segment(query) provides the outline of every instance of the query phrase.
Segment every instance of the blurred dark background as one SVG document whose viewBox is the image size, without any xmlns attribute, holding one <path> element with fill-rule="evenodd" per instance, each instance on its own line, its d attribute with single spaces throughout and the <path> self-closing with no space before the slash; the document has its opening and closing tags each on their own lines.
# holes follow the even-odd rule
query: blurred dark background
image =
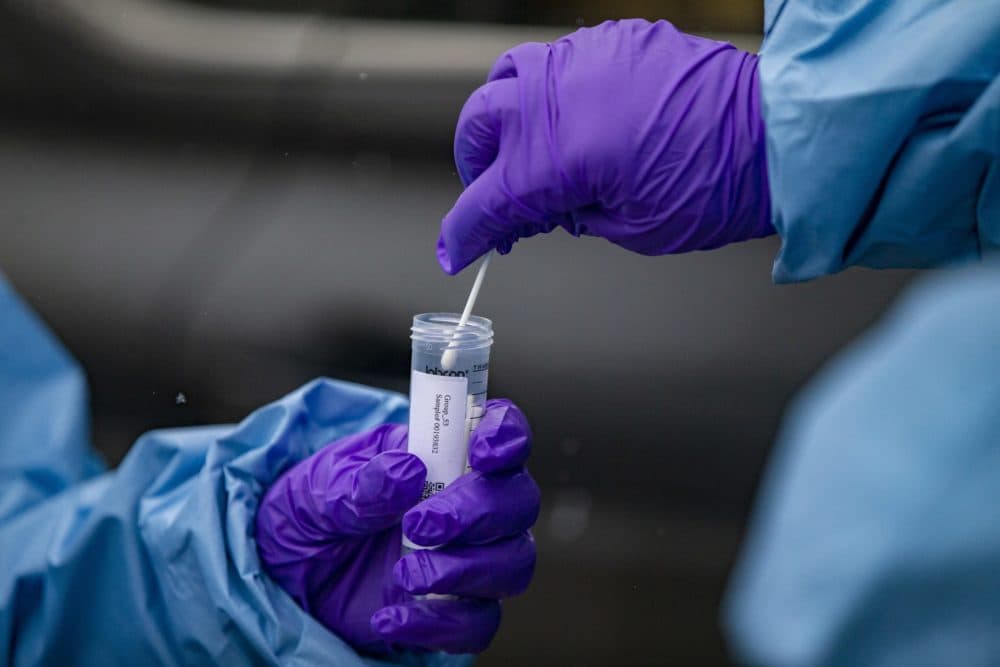
<svg viewBox="0 0 1000 667">
<path fill-rule="evenodd" d="M 432 252 L 439 221 L 460 190 L 449 155 L 453 125 L 462 103 L 501 52 L 522 40 L 544 40 L 612 16 L 668 17 L 682 28 L 757 48 L 762 4 L 756 0 L 393 2 L 278 0 L 9 0 L 0 6 L 0 267 L 85 365 L 92 386 L 95 443 L 112 463 L 119 461 L 138 434 L 153 427 L 235 421 L 318 374 L 407 391 L 410 317 L 417 312 L 460 309 L 472 277 L 445 278 Z M 496 322 L 491 393 L 514 398 L 530 415 L 537 439 L 532 468 L 544 492 L 544 513 L 536 530 L 540 556 L 536 582 L 528 594 L 507 604 L 505 625 L 481 665 L 726 665 L 717 609 L 782 412 L 792 395 L 825 360 L 877 317 L 909 276 L 903 272 L 851 272 L 809 284 L 774 287 L 769 277 L 775 239 L 680 257 L 642 258 L 595 239 L 575 240 L 559 232 L 523 243 L 493 266 L 477 311 Z"/>
</svg>

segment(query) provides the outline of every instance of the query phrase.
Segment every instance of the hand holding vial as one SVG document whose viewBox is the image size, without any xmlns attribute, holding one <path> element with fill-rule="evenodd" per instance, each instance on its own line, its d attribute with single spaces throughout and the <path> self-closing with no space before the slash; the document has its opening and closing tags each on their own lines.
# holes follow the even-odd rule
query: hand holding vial
<svg viewBox="0 0 1000 667">
<path fill-rule="evenodd" d="M 500 622 L 500 599 L 525 590 L 534 572 L 535 544 L 528 531 L 538 517 L 540 490 L 524 467 L 531 449 L 531 433 L 523 413 L 508 400 L 485 401 L 481 421 L 469 440 L 468 457 L 471 472 L 422 502 L 428 470 L 417 456 L 407 451 L 407 425 L 382 425 L 371 431 L 341 438 L 289 469 L 268 491 L 257 514 L 256 535 L 260 557 L 268 574 L 308 612 L 358 650 L 380 654 L 409 649 L 475 654 L 487 648 Z M 418 549 L 401 558 L 403 533 L 411 544 L 433 549 Z"/>
</svg>

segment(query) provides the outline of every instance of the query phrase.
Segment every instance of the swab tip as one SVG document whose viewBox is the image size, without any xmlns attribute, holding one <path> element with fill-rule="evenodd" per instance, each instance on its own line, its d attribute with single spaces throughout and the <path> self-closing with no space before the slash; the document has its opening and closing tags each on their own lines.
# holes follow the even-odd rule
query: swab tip
<svg viewBox="0 0 1000 667">
<path fill-rule="evenodd" d="M 443 370 L 452 370 L 457 362 L 458 353 L 457 349 L 451 348 L 447 348 L 442 354 L 440 362 Z"/>
</svg>

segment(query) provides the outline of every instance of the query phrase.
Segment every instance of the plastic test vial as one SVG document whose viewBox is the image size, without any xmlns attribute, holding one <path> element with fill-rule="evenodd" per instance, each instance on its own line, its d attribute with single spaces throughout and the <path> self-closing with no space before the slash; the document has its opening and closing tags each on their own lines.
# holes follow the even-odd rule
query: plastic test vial
<svg viewBox="0 0 1000 667">
<path fill-rule="evenodd" d="M 486 398 L 490 351 L 494 339 L 491 320 L 473 315 L 463 328 L 456 330 L 460 315 L 452 313 L 427 313 L 414 316 L 411 332 L 412 349 L 408 451 L 417 455 L 428 468 L 422 500 L 437 493 L 468 470 L 468 437 L 482 419 Z M 442 354 L 449 348 L 454 350 L 453 362 L 448 370 L 442 368 Z M 403 538 L 404 547 L 411 549 L 424 548 Z"/>
</svg>

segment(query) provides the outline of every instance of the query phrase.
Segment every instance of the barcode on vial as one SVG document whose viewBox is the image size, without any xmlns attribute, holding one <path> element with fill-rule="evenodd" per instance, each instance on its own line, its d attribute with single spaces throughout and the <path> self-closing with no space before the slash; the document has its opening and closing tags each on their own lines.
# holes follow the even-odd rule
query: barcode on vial
<svg viewBox="0 0 1000 667">
<path fill-rule="evenodd" d="M 446 485 L 442 482 L 433 482 L 425 480 L 422 493 L 421 500 L 426 499 L 435 494 L 443 490 Z"/>
</svg>

